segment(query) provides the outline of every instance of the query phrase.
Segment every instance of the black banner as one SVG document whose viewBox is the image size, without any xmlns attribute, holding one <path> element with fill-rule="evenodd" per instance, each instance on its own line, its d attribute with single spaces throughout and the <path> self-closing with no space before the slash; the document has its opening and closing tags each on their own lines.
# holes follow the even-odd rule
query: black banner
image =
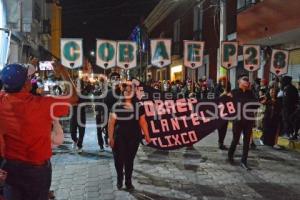
<svg viewBox="0 0 300 200">
<path fill-rule="evenodd" d="M 170 98 L 171 94 L 164 93 L 149 87 L 140 85 L 138 88 L 138 96 L 145 96 L 140 100 L 144 107 L 152 143 L 148 146 L 160 149 L 168 150 L 172 150 L 188 146 L 194 144 L 225 124 L 227 120 L 235 116 L 236 116 L 236 109 L 232 98 L 227 96 L 223 96 L 217 99 L 201 101 L 194 98 L 184 98 L 178 99 Z"/>
</svg>

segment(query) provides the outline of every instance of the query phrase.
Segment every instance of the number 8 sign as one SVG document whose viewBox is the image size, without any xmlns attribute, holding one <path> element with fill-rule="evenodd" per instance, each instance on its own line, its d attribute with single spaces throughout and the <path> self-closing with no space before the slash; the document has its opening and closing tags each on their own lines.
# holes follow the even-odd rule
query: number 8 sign
<svg viewBox="0 0 300 200">
<path fill-rule="evenodd" d="M 280 76 L 287 73 L 288 71 L 288 66 L 289 52 L 284 50 L 279 50 L 273 49 L 272 54 L 271 64 L 270 69 L 271 73 L 275 74 L 276 76 Z"/>
</svg>

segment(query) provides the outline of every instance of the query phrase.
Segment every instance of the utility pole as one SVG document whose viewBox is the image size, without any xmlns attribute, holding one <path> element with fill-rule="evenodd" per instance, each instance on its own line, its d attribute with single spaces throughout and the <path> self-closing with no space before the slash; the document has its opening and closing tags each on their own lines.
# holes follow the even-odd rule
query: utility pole
<svg viewBox="0 0 300 200">
<path fill-rule="evenodd" d="M 227 27 L 226 19 L 227 21 L 226 2 L 228 0 L 219 0 L 220 20 L 220 29 L 219 42 L 218 63 L 218 68 L 217 66 L 218 71 L 217 74 L 219 75 L 218 78 L 222 75 L 220 73 L 221 63 L 221 49 L 222 41 L 226 41 L 227 39 L 227 34 L 226 25 Z M 226 69 L 226 72 L 227 82 L 230 81 L 230 70 Z"/>
</svg>

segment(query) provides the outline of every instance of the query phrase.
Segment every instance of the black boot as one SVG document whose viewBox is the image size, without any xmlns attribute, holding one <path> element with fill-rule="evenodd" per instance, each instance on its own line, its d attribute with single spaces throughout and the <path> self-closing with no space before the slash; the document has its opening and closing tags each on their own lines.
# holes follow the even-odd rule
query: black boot
<svg viewBox="0 0 300 200">
<path fill-rule="evenodd" d="M 234 163 L 234 149 L 230 148 L 229 147 L 228 154 L 228 162 L 233 165 Z"/>
<path fill-rule="evenodd" d="M 222 150 L 228 150 L 228 149 L 224 144 L 220 143 L 219 145 L 219 149 Z"/>
<path fill-rule="evenodd" d="M 117 181 L 117 187 L 120 191 L 122 189 L 123 183 L 123 176 L 118 177 L 120 176 L 118 176 Z"/>
<path fill-rule="evenodd" d="M 125 183 L 126 187 L 126 190 L 130 192 L 132 192 L 135 188 L 132 184 L 132 183 L 131 179 L 126 179 Z"/>
</svg>

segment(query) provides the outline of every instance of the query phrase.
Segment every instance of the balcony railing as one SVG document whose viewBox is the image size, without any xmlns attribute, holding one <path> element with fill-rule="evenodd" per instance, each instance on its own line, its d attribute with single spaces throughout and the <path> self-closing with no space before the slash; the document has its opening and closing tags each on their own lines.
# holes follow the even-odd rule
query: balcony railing
<svg viewBox="0 0 300 200">
<path fill-rule="evenodd" d="M 263 0 L 237 0 L 237 8 L 238 12 L 244 11 L 245 10 L 262 1 Z"/>
</svg>

